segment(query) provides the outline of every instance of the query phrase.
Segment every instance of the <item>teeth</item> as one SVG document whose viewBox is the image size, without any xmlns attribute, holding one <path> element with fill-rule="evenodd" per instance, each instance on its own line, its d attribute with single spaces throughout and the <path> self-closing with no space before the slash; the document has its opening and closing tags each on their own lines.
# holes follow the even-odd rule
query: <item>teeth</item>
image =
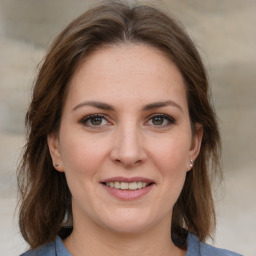
<svg viewBox="0 0 256 256">
<path fill-rule="evenodd" d="M 105 184 L 109 187 L 123 190 L 132 190 L 141 189 L 147 186 L 148 184 L 145 182 L 130 182 L 132 183 L 124 182 L 120 182 L 117 181 L 113 182 L 108 182 Z"/>
<path fill-rule="evenodd" d="M 120 183 L 119 182 L 115 182 L 114 184 L 115 186 L 114 187 L 119 189 L 120 187 Z"/>
<path fill-rule="evenodd" d="M 127 189 L 128 189 L 129 185 L 129 184 L 125 182 L 121 182 L 121 188 L 122 190 Z"/>
<path fill-rule="evenodd" d="M 133 183 L 129 183 L 129 189 L 132 190 L 136 190 L 138 187 L 136 182 L 131 182 Z"/>
</svg>

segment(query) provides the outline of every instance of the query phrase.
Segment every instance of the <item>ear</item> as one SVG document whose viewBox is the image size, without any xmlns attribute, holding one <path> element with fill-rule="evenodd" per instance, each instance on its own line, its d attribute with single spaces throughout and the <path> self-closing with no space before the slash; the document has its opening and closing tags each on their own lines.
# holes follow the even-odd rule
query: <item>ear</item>
<svg viewBox="0 0 256 256">
<path fill-rule="evenodd" d="M 63 163 L 61 156 L 61 154 L 59 142 L 59 139 L 57 135 L 58 134 L 52 133 L 47 136 L 47 140 L 50 153 L 52 160 L 53 165 L 56 170 L 62 172 L 64 172 L 64 168 Z"/>
<path fill-rule="evenodd" d="M 188 167 L 188 171 L 193 167 L 193 163 L 196 159 L 200 151 L 203 134 L 203 126 L 201 124 L 197 123 L 195 125 L 195 131 L 193 133 L 190 150 L 189 152 Z M 191 161 L 192 159 L 192 163 Z"/>
</svg>

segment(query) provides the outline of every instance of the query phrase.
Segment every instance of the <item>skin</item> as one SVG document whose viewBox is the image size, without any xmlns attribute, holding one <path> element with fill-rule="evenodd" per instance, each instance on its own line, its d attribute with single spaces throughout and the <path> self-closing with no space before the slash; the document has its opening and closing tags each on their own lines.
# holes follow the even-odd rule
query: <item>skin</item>
<svg viewBox="0 0 256 256">
<path fill-rule="evenodd" d="M 191 170 L 190 159 L 195 160 L 199 152 L 202 136 L 202 129 L 200 125 L 196 125 L 196 132 L 192 135 L 184 82 L 181 74 L 173 62 L 164 54 L 157 49 L 145 45 L 125 44 L 116 46 L 110 46 L 98 50 L 88 57 L 77 69 L 71 81 L 69 91 L 63 109 L 63 113 L 59 133 L 48 135 L 48 142 L 53 162 L 61 164 L 55 170 L 65 173 L 72 196 L 72 205 L 74 221 L 74 229 L 71 235 L 63 242 L 72 255 L 185 255 L 185 252 L 175 246 L 170 237 L 171 216 L 173 207 L 182 189 L 187 172 Z M 102 180 L 117 176 L 129 178 L 138 176 L 150 179 L 154 181 L 152 188 L 145 196 L 132 200 L 122 200 L 111 195 L 101 183 Z M 87 117 L 93 114 L 101 115 L 94 119 Z M 158 114 L 165 115 L 158 118 Z"/>
</svg>

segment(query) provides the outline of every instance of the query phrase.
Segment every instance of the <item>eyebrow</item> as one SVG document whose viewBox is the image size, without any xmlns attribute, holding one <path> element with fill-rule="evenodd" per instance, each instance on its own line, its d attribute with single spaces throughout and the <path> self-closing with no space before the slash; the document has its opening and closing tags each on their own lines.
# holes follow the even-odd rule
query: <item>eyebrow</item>
<svg viewBox="0 0 256 256">
<path fill-rule="evenodd" d="M 114 111 L 114 107 L 113 106 L 102 102 L 90 101 L 85 101 L 87 102 L 83 102 L 74 107 L 72 111 L 73 111 L 84 106 L 91 106 L 99 109 L 104 110 Z"/>
<path fill-rule="evenodd" d="M 74 107 L 72 111 L 74 111 L 79 108 L 86 106 L 90 106 L 103 110 L 113 111 L 116 109 L 111 105 L 106 103 L 94 101 L 87 101 L 83 102 Z M 171 100 L 167 101 L 164 101 L 156 102 L 145 105 L 142 109 L 142 111 L 146 111 L 159 108 L 168 106 L 172 106 L 178 108 L 182 113 L 183 111 L 183 110 L 181 106 L 173 101 L 169 101 Z"/>
<path fill-rule="evenodd" d="M 168 100 L 170 101 L 157 102 L 148 104 L 144 106 L 142 110 L 145 111 L 147 111 L 153 109 L 169 106 L 172 106 L 177 108 L 183 112 L 183 110 L 181 106 L 173 101 L 172 101 Z"/>
</svg>

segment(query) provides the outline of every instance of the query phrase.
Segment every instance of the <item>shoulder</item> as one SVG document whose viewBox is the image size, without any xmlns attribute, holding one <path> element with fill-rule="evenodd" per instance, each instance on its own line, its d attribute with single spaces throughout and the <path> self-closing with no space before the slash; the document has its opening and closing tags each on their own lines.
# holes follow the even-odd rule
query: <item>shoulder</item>
<svg viewBox="0 0 256 256">
<path fill-rule="evenodd" d="M 30 250 L 20 255 L 21 256 L 54 256 L 58 255 L 65 256 L 71 256 L 71 255 L 66 248 L 63 243 L 62 240 L 59 236 L 57 236 L 55 241 L 50 242 L 46 244 L 45 244 L 38 248 L 33 250 Z"/>
<path fill-rule="evenodd" d="M 214 247 L 210 245 L 204 243 L 200 243 L 200 251 L 202 256 L 233 256 L 242 256 L 242 255 L 231 251 Z"/>
<path fill-rule="evenodd" d="M 54 256 L 56 255 L 55 250 L 55 242 L 53 241 L 54 242 L 50 242 L 44 245 L 43 245 L 36 249 L 30 250 L 20 255 L 21 256 Z"/>
<path fill-rule="evenodd" d="M 243 256 L 241 255 L 236 253 L 228 250 L 217 248 L 208 244 L 200 242 L 197 238 L 197 237 L 192 234 L 189 233 L 188 236 L 188 248 L 186 256 Z"/>
</svg>

